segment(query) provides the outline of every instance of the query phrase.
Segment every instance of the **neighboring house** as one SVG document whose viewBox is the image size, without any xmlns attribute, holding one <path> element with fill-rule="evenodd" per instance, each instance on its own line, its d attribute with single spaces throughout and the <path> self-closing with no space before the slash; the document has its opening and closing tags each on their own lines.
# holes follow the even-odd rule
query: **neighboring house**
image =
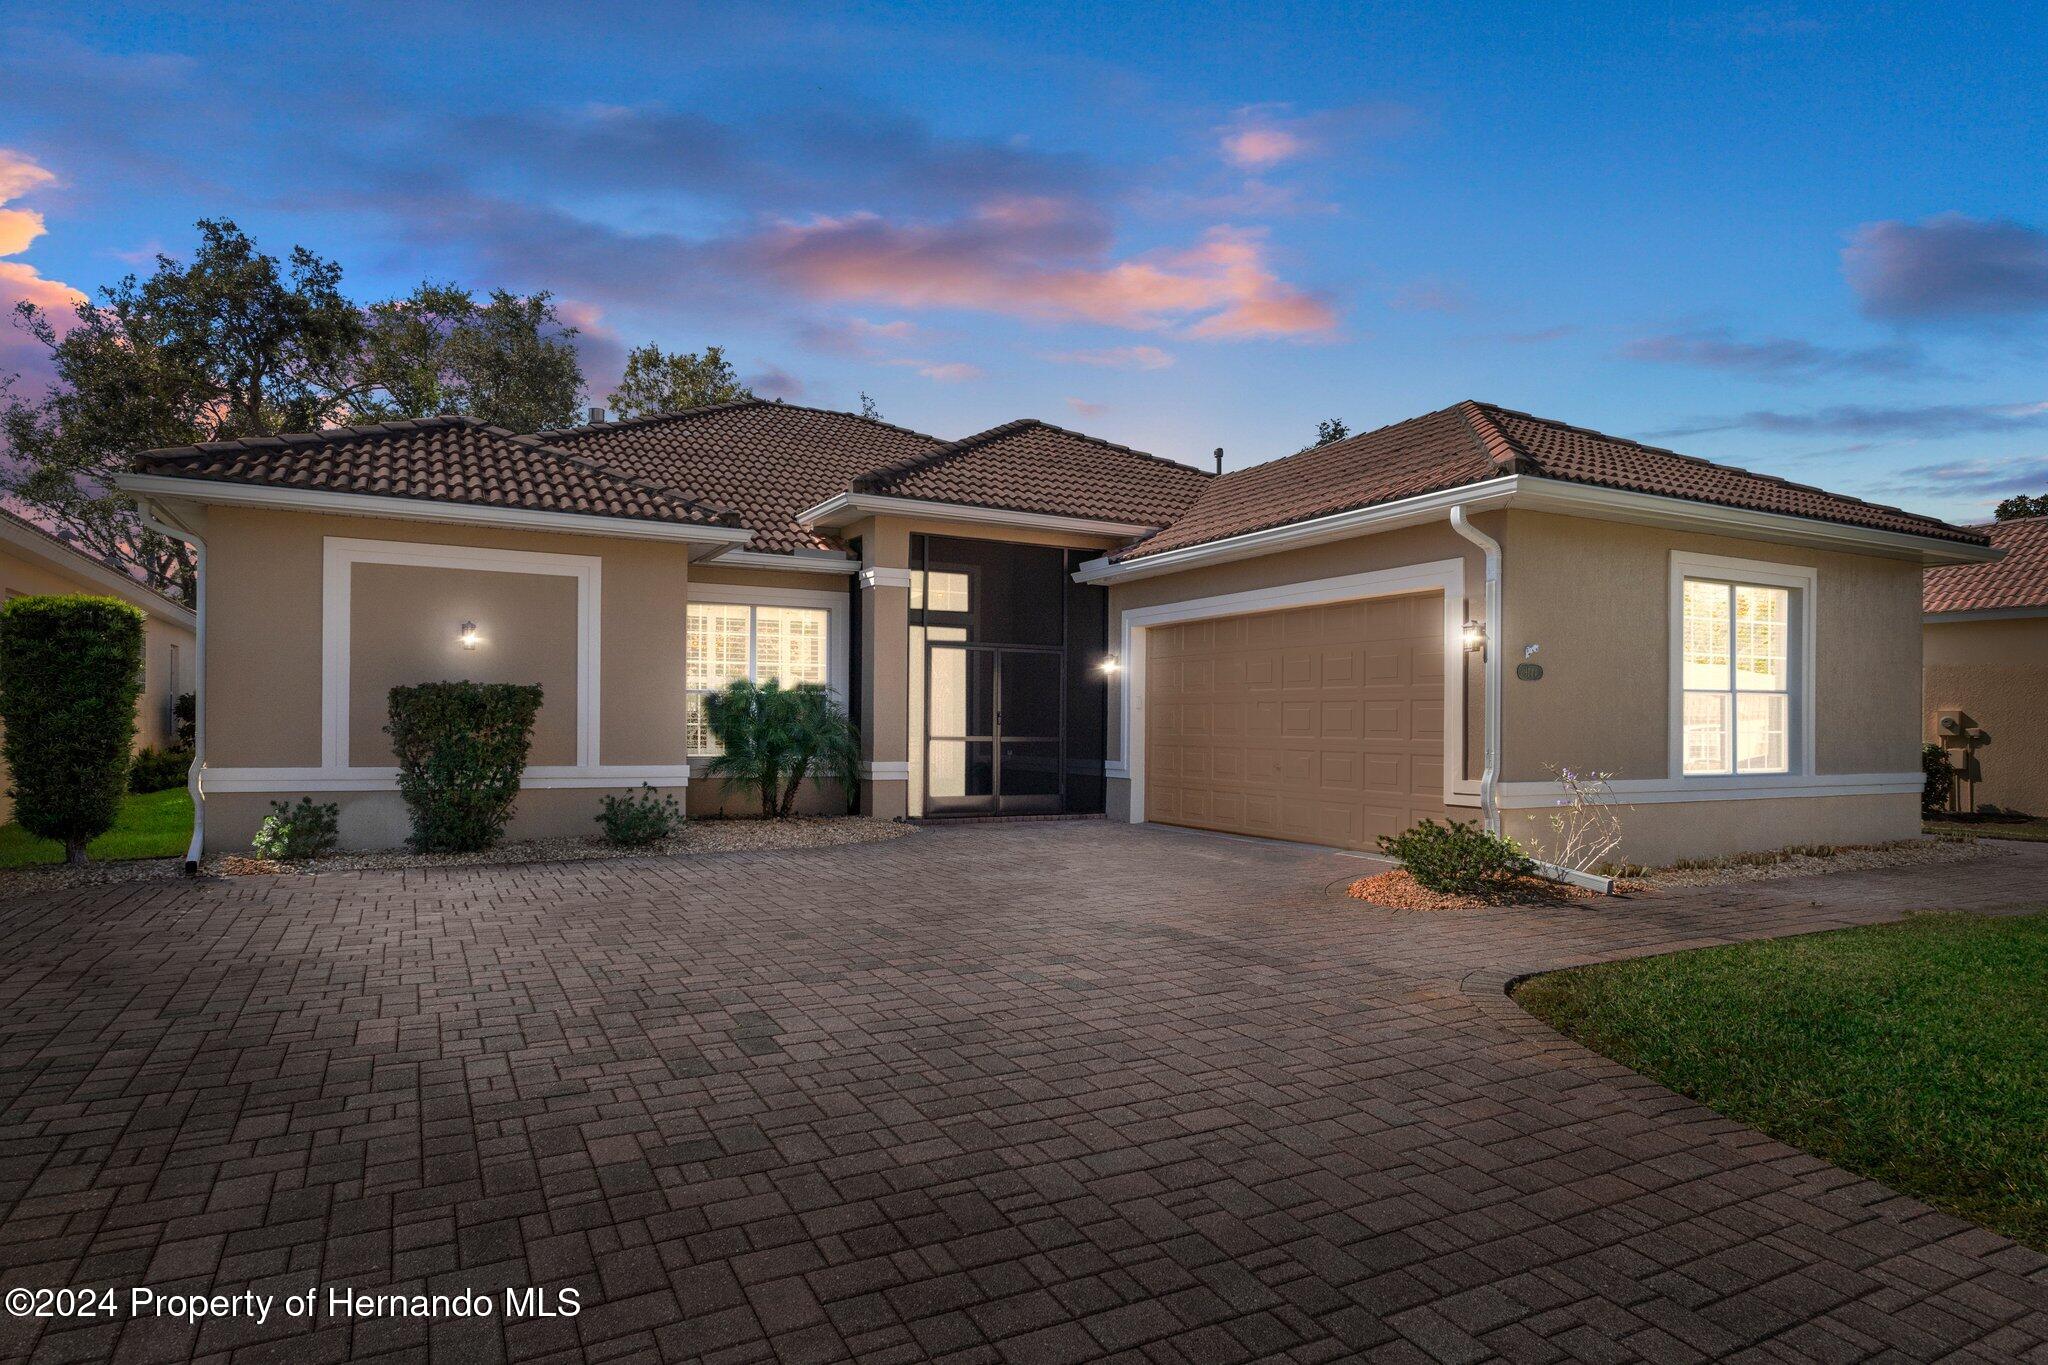
<svg viewBox="0 0 2048 1365">
<path fill-rule="evenodd" d="M 863 730 L 861 809 L 877 816 L 1079 812 L 1362 848 L 1424 816 L 1479 818 L 1491 796 L 1507 832 L 1543 841 L 1560 767 L 1611 772 L 1631 810 L 1624 855 L 1640 862 L 1800 843 L 1877 841 L 1917 832 L 1919 591 L 1922 567 L 1992 558 L 1982 533 L 1478 403 L 1460 405 L 1263 465 L 1219 476 L 1031 420 L 950 442 L 848 414 L 753 401 L 523 436 L 453 417 L 147 453 L 121 484 L 206 545 L 208 847 L 245 845 L 268 801 L 312 792 L 341 802 L 346 843 L 396 843 L 406 831 L 383 721 L 390 686 L 450 676 L 540 682 L 546 691 L 514 834 L 588 833 L 599 794 L 652 782 L 706 813 L 727 798 L 706 776 L 701 696 L 737 676 L 823 682 L 845 698 Z"/>
<path fill-rule="evenodd" d="M 179 693 L 193 690 L 196 661 L 194 613 L 13 512 L 0 507 L 0 591 L 7 598 L 48 594 L 87 594 L 118 597 L 145 612 L 145 678 L 137 713 L 137 746 L 170 747 L 176 735 L 175 703 Z M 12 818 L 11 779 L 0 764 L 0 823 Z"/>
<path fill-rule="evenodd" d="M 1967 801 L 2048 816 L 2048 516 L 1999 522 L 1982 529 L 2006 556 L 1998 562 L 1932 569 L 1925 574 L 1923 635 L 1925 739 L 1942 743 L 1941 719 L 1958 711 L 1962 729 L 1988 732 L 1989 744 L 1968 747 L 1962 794 Z"/>
</svg>

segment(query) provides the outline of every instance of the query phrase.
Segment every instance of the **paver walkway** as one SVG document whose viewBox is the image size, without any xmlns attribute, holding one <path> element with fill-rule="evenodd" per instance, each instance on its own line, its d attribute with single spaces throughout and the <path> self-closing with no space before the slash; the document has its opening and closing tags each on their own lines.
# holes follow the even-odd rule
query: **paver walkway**
<svg viewBox="0 0 2048 1365">
<path fill-rule="evenodd" d="M 48 1359 L 442 1359 L 981 1360 L 1514 1359 L 2048 1359 L 2048 1259 L 1769 1141 L 1561 1040 L 1501 995 L 1509 976 L 1589 959 L 1888 918 L 1919 906 L 2007 911 L 2048 900 L 2048 848 L 2019 847 L 1983 863 L 1535 911 L 1400 915 L 1332 894 L 1366 865 L 1334 854 L 1082 822 L 927 831 L 887 844 L 800 854 L 100 888 L 0 904 L 0 1281 L 7 1286 L 149 1286 L 161 1291 L 577 1288 L 579 1315 L 438 1321 L 338 1316 L 221 1320 L 0 1318 L 0 1356 Z"/>
</svg>

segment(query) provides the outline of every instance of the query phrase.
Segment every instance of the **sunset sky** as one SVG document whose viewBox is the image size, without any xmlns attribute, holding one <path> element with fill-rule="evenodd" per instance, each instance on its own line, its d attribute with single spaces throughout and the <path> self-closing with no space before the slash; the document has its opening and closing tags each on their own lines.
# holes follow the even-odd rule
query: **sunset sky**
<svg viewBox="0 0 2048 1365">
<path fill-rule="evenodd" d="M 1292 451 L 1328 416 L 1364 430 L 1472 396 L 1951 518 L 1979 517 L 2009 491 L 2048 492 L 2048 25 L 2042 5 L 1560 5 L 797 6 L 36 4 L 0 16 L 0 301 L 54 302 L 191 247 L 196 217 L 230 216 L 279 256 L 298 243 L 342 262 L 353 297 L 402 294 L 423 278 L 555 293 L 584 336 L 592 403 L 602 404 L 628 344 L 724 345 L 763 395 L 848 408 L 867 390 L 890 420 L 947 438 L 1031 415 L 1193 463 L 1221 444 L 1232 468 Z M 0 366 L 38 382 L 37 357 L 12 327 L 0 335 Z"/>
</svg>

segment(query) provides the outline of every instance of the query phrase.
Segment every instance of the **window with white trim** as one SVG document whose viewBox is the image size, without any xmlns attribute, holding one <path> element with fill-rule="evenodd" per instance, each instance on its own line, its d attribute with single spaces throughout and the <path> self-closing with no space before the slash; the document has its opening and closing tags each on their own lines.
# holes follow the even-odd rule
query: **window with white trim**
<svg viewBox="0 0 2048 1365">
<path fill-rule="evenodd" d="M 739 678 L 760 682 L 777 681 L 787 687 L 806 682 L 829 686 L 829 611 L 815 608 L 692 602 L 687 609 L 686 738 L 690 755 L 711 755 L 722 751 L 704 719 L 704 698 Z"/>
<path fill-rule="evenodd" d="M 1790 773 L 1794 746 L 1793 665 L 1794 592 L 1786 587 L 1687 576 L 1683 580 L 1680 652 L 1681 669 L 1682 772 L 1687 776 Z"/>
</svg>

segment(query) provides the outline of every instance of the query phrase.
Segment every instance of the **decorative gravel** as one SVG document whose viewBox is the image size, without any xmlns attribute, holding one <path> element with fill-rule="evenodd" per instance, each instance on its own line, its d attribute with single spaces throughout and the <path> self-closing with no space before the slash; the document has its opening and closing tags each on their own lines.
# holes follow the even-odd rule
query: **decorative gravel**
<svg viewBox="0 0 2048 1365">
<path fill-rule="evenodd" d="M 0 900 L 91 885 L 174 878 L 183 875 L 183 858 L 139 859 L 91 863 L 79 868 L 61 864 L 0 870 Z"/>
<path fill-rule="evenodd" d="M 1951 864 L 2010 854 L 1993 842 L 1966 837 L 1943 837 L 1874 845 L 1818 849 L 1787 850 L 1779 854 L 1753 855 L 1707 861 L 1695 866 L 1674 866 L 1655 869 L 1626 884 L 1653 888 L 1701 887 L 1885 868 Z"/>
<path fill-rule="evenodd" d="M 338 853 L 303 862 L 276 862 L 243 855 L 215 855 L 202 863 L 203 874 L 224 876 L 318 874 L 347 871 L 443 868 L 810 849 L 878 842 L 907 836 L 916 828 L 908 823 L 856 817 L 796 817 L 786 820 L 692 819 L 680 836 L 637 847 L 618 847 L 595 840 L 561 838 L 508 843 L 482 852 L 463 854 L 417 854 L 404 849 Z"/>
<path fill-rule="evenodd" d="M 1347 895 L 1387 909 L 1433 911 L 1558 904 L 1600 895 L 1591 889 L 1535 877 L 1517 877 L 1500 881 L 1497 890 L 1487 896 L 1451 895 L 1425 889 L 1404 869 L 1395 869 L 1358 880 L 1347 889 Z"/>
</svg>

